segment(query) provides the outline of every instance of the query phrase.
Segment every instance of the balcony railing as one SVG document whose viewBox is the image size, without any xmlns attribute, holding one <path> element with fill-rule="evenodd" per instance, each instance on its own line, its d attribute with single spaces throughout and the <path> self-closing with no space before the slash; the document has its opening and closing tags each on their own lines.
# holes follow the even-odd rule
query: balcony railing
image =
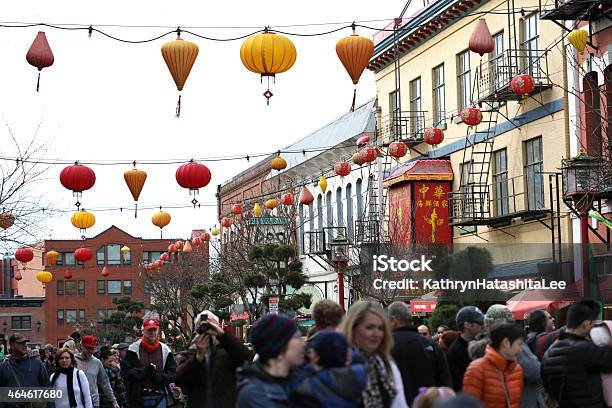
<svg viewBox="0 0 612 408">
<path fill-rule="evenodd" d="M 472 189 L 469 184 L 458 191 L 451 192 L 449 197 L 450 217 L 450 224 L 458 226 L 481 225 L 495 226 L 509 224 L 513 218 L 537 218 L 550 212 L 546 207 L 544 177 L 542 173 L 532 173 L 511 178 L 504 176 L 494 176 L 494 183 L 482 187 L 476 186 Z"/>
<path fill-rule="evenodd" d="M 426 111 L 395 111 L 381 118 L 377 128 L 377 140 L 383 144 L 398 140 L 408 143 L 421 143 L 423 139 L 423 132 L 425 125 L 425 117 Z"/>
<path fill-rule="evenodd" d="M 377 243 L 381 242 L 380 229 L 380 221 L 373 219 L 364 219 L 360 220 L 355 220 L 355 245 L 363 245 Z"/>
<path fill-rule="evenodd" d="M 531 75 L 534 79 L 535 84 L 533 93 L 537 93 L 552 86 L 548 73 L 548 65 L 547 54 L 544 50 L 522 49 L 509 49 L 485 62 L 476 68 L 476 77 L 474 81 L 476 85 L 475 94 L 475 102 L 490 101 L 494 101 L 498 102 L 510 100 L 520 100 L 523 96 L 514 93 L 510 87 L 512 79 L 519 74 L 527 73 Z"/>
</svg>

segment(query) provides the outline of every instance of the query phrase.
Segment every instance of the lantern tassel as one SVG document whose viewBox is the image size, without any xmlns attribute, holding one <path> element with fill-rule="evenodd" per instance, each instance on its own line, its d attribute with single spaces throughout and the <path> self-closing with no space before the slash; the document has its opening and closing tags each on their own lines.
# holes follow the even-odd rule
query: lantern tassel
<svg viewBox="0 0 612 408">
<path fill-rule="evenodd" d="M 36 91 L 39 92 L 40 77 L 40 73 L 39 71 L 38 76 L 36 88 Z"/>
<path fill-rule="evenodd" d="M 135 218 L 137 218 L 137 203 L 135 203 Z"/>
<path fill-rule="evenodd" d="M 356 98 L 356 88 L 354 88 L 353 99 L 352 98 L 352 103 L 350 111 L 353 112 L 354 112 L 355 108 Z"/>
<path fill-rule="evenodd" d="M 176 109 L 176 113 L 175 117 L 178 118 L 180 117 L 181 107 L 181 95 L 179 95 L 179 96 Z"/>
</svg>

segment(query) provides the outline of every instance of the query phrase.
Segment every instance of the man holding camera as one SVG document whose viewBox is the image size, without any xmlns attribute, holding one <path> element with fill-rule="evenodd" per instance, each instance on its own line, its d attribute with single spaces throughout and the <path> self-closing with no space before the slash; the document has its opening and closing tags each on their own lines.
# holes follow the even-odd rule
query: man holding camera
<svg viewBox="0 0 612 408">
<path fill-rule="evenodd" d="M 145 407 L 166 408 L 169 384 L 173 382 L 176 368 L 176 363 L 169 347 L 159 341 L 159 321 L 154 318 L 148 318 L 143 321 L 142 331 L 143 337 L 130 345 L 121 364 L 121 375 L 124 381 L 127 393 L 128 404 L 129 408 L 138 407 Z"/>
<path fill-rule="evenodd" d="M 176 370 L 176 383 L 188 396 L 187 407 L 218 408 L 234 408 L 236 403 L 236 381 L 235 370 L 251 359 L 252 355 L 239 339 L 222 329 L 217 316 L 209 311 L 203 311 L 196 320 L 196 330 L 197 334 L 190 347 L 192 354 Z"/>
</svg>

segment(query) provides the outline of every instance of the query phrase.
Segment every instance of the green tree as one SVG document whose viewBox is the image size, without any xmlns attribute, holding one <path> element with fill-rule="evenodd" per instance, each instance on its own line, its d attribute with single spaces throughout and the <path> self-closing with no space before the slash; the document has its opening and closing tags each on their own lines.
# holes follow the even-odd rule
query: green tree
<svg viewBox="0 0 612 408">
<path fill-rule="evenodd" d="M 101 343 L 115 344 L 123 341 L 128 337 L 133 339 L 141 336 L 142 317 L 140 316 L 144 308 L 144 302 L 133 301 L 129 296 L 114 298 L 112 303 L 116 305 L 116 310 L 107 318 L 102 319 L 101 323 L 102 327 L 98 326 L 98 336 Z"/>
</svg>

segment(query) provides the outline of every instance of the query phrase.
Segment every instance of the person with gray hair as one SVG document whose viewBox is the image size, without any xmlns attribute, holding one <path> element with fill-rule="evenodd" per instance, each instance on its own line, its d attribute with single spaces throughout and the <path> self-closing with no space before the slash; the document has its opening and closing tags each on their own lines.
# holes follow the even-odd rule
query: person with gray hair
<svg viewBox="0 0 612 408">
<path fill-rule="evenodd" d="M 419 393 L 419 389 L 423 387 L 431 387 L 452 386 L 449 368 L 443 351 L 438 344 L 431 339 L 421 335 L 413 325 L 409 306 L 403 302 L 397 301 L 388 306 L 387 311 L 393 332 L 394 346 L 391 353 L 401 372 L 406 400 L 410 406 Z"/>
</svg>

